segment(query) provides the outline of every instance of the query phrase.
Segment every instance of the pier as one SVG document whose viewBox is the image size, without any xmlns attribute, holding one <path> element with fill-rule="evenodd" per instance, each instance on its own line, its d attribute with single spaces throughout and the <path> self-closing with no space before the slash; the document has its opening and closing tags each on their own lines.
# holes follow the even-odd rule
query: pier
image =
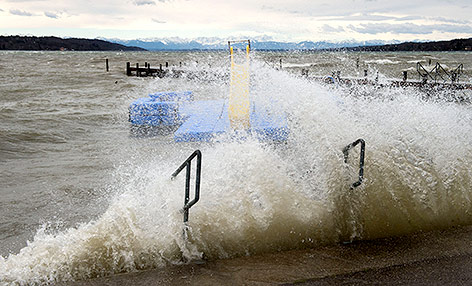
<svg viewBox="0 0 472 286">
<path fill-rule="evenodd" d="M 162 78 L 166 76 L 172 75 L 174 77 L 178 77 L 184 71 L 175 69 L 169 70 L 169 64 L 167 61 L 165 64 L 165 69 L 161 63 L 158 68 L 151 68 L 151 64 L 147 62 L 144 63 L 144 67 L 140 67 L 139 63 L 137 63 L 132 67 L 130 62 L 126 62 L 126 76 L 148 77 L 149 76 Z M 178 67 L 182 67 L 182 63 L 180 62 Z"/>
</svg>

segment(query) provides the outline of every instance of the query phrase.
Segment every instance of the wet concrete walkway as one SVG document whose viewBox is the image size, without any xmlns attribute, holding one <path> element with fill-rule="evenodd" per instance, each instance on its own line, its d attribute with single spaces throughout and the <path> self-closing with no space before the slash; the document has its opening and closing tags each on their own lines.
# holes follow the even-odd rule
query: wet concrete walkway
<svg viewBox="0 0 472 286">
<path fill-rule="evenodd" d="M 472 226 L 439 231 L 420 233 L 401 237 L 326 246 L 314 249 L 296 250 L 223 260 L 211 261 L 200 264 L 174 266 L 158 269 L 70 283 L 59 285 L 121 285 L 281 285 L 448 285 L 472 285 Z"/>
</svg>

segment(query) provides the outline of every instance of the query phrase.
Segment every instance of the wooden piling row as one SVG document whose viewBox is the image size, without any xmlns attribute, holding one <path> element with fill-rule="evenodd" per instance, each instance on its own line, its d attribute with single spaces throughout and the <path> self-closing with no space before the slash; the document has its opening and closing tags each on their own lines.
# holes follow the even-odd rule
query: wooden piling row
<svg viewBox="0 0 472 286">
<path fill-rule="evenodd" d="M 144 67 L 140 67 L 138 62 L 135 67 L 131 67 L 131 66 L 130 62 L 126 62 L 126 75 L 132 77 L 133 73 L 138 77 L 156 76 L 160 78 L 166 76 L 169 71 L 168 68 L 169 68 L 169 64 L 167 61 L 165 65 L 167 69 L 163 69 L 163 65 L 161 64 L 160 63 L 159 68 L 151 68 L 151 64 L 147 62 L 144 63 Z M 179 64 L 180 64 L 181 67 L 181 61 Z"/>
</svg>

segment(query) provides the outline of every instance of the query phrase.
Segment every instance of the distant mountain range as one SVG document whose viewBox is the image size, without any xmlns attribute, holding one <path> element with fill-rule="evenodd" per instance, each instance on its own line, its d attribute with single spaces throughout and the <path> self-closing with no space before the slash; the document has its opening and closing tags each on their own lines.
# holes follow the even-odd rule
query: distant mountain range
<svg viewBox="0 0 472 286">
<path fill-rule="evenodd" d="M 220 38 L 198 38 L 189 40 L 176 37 L 174 38 L 130 40 L 108 39 L 88 39 L 26 36 L 0 36 L 0 50 L 64 50 L 87 51 L 141 51 L 148 50 L 152 51 L 181 50 L 225 50 L 228 46 L 228 41 Z M 428 42 L 413 42 L 401 43 L 398 41 L 351 41 L 333 42 L 321 41 L 315 42 L 309 41 L 297 42 L 285 42 L 262 39 L 258 40 L 251 40 L 251 48 L 258 50 L 336 50 L 365 51 L 472 51 L 472 38 L 468 39 L 457 39 L 448 41 Z"/>
<path fill-rule="evenodd" d="M 111 42 L 127 46 L 133 46 L 152 51 L 171 50 L 220 50 L 227 49 L 228 45 L 227 40 L 216 38 L 201 38 L 188 40 L 177 38 L 164 38 L 162 39 L 121 40 L 119 39 L 103 39 Z M 295 42 L 265 41 L 251 40 L 251 48 L 258 50 L 312 50 L 333 49 L 337 49 L 349 47 L 372 46 L 399 43 L 399 41 L 354 41 L 330 42 L 325 41 L 313 42 L 311 41 Z"/>
<path fill-rule="evenodd" d="M 63 50 L 86 51 L 143 51 L 144 49 L 137 47 L 132 47 L 97 39 L 86 39 L 70 38 L 66 39 L 55 37 L 45 37 L 23 36 L 0 36 L 0 50 L 27 50 L 31 51 L 44 50 Z"/>
</svg>

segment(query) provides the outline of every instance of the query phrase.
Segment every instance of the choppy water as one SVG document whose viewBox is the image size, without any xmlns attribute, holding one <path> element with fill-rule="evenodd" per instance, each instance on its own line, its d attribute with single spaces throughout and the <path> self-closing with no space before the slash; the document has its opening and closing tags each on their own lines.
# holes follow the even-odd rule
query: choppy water
<svg viewBox="0 0 472 286">
<path fill-rule="evenodd" d="M 372 76 L 379 74 L 381 78 L 401 78 L 401 71 L 432 58 L 450 67 L 464 62 L 466 75 L 461 79 L 470 83 L 471 56 L 463 53 L 256 53 L 252 64 L 251 97 L 259 104 L 275 104 L 289 116 L 290 138 L 285 144 L 268 144 L 253 140 L 204 144 L 173 144 L 172 135 L 136 137 L 130 133 L 127 110 L 130 102 L 151 92 L 170 90 L 192 90 L 197 99 L 226 98 L 229 88 L 227 78 L 213 75 L 224 74 L 229 70 L 227 54 L 222 52 L 158 53 L 2 52 L 0 64 L 0 195 L 0 280 L 6 284 L 14 282 L 29 284 L 82 279 L 191 261 L 204 255 L 210 260 L 348 241 L 390 236 L 472 223 L 472 106 L 439 99 L 424 100 L 424 94 L 413 90 L 378 89 L 364 90 L 369 96 L 352 95 L 350 90 L 310 82 L 298 76 L 300 68 L 308 68 L 313 75 L 328 75 L 339 69 L 343 75 L 358 76 L 367 68 Z M 201 201 L 191 209 L 188 242 L 182 239 L 182 178 L 172 182 L 169 175 L 196 148 L 202 149 L 203 157 Z M 180 62 L 193 71 L 209 70 L 213 73 L 201 77 L 150 79 L 125 76 L 124 69 L 126 61 L 176 64 Z M 348 189 L 356 174 L 355 155 L 348 164 L 344 164 L 341 151 L 344 146 L 360 137 L 367 141 L 365 184 L 356 190 Z M 105 72 L 105 58 L 110 59 L 111 71 Z M 281 57 L 285 70 L 275 70 Z"/>
</svg>

